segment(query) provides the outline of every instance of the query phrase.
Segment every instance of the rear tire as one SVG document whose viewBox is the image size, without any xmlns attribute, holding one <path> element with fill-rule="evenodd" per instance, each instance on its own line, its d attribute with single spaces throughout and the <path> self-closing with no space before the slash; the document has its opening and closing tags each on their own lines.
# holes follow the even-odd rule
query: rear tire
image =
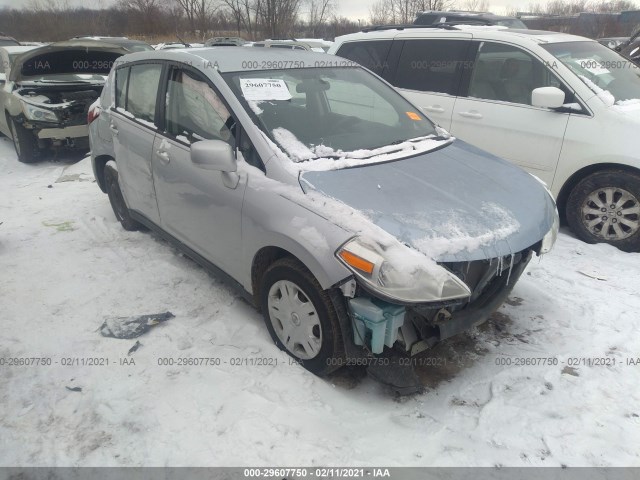
<svg viewBox="0 0 640 480">
<path fill-rule="evenodd" d="M 317 375 L 325 375 L 341 367 L 344 363 L 345 353 L 339 319 L 327 291 L 323 290 L 318 282 L 308 269 L 296 259 L 288 257 L 275 261 L 266 271 L 262 280 L 260 295 L 260 303 L 267 328 L 274 342 L 279 348 L 287 353 L 306 369 Z"/>
<path fill-rule="evenodd" d="M 23 163 L 33 163 L 39 160 L 40 156 L 40 151 L 38 147 L 37 140 L 33 133 L 18 123 L 11 117 L 7 116 L 7 121 L 17 156 L 19 161 Z"/>
<path fill-rule="evenodd" d="M 130 231 L 138 231 L 143 226 L 131 217 L 130 212 L 124 200 L 119 184 L 118 172 L 113 161 L 108 161 L 104 168 L 104 177 L 106 190 L 114 213 L 117 219 L 125 230 Z"/>
<path fill-rule="evenodd" d="M 623 170 L 608 170 L 594 173 L 581 180 L 572 190 L 567 200 L 566 211 L 567 222 L 578 237 L 588 243 L 608 243 L 626 252 L 635 252 L 640 251 L 640 174 Z"/>
</svg>

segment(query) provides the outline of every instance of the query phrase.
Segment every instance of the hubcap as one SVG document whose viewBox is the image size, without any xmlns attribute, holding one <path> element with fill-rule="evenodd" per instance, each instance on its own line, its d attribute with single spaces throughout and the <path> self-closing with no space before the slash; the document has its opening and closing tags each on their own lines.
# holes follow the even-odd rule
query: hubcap
<svg viewBox="0 0 640 480">
<path fill-rule="evenodd" d="M 287 350 L 299 358 L 305 360 L 311 359 L 318 355 L 322 344 L 322 334 L 319 317 L 313 304 L 306 293 L 293 282 L 286 280 L 281 280 L 271 286 L 268 297 L 268 312 L 271 323 L 278 337 Z"/>
<path fill-rule="evenodd" d="M 583 224 L 590 233 L 599 238 L 609 241 L 618 241 L 623 240 L 635 234 L 640 228 L 640 201 L 632 194 L 626 190 L 614 187 L 606 187 L 592 192 L 584 201 L 581 210 Z"/>
</svg>

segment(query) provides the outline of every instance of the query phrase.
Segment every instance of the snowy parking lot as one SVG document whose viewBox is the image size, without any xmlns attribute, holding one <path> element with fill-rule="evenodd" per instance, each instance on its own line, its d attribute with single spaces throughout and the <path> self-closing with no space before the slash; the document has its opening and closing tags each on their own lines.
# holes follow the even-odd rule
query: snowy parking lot
<svg viewBox="0 0 640 480">
<path fill-rule="evenodd" d="M 32 165 L 19 164 L 9 139 L 0 138 L 0 466 L 228 466 L 239 465 L 530 466 L 640 466 L 640 254 L 623 253 L 608 245 L 585 245 L 563 229 L 552 254 L 532 261 L 505 305 L 485 325 L 443 343 L 424 356 L 418 372 L 427 389 L 422 394 L 399 398 L 357 368 L 341 370 L 328 378 L 317 378 L 292 362 L 273 345 L 259 313 L 234 292 L 152 233 L 125 232 L 114 217 L 108 199 L 94 183 L 89 159 L 66 156 Z M 102 337 L 99 330 L 105 318 L 168 312 L 176 316 L 136 339 L 142 344 L 130 352 L 136 341 Z"/>
</svg>

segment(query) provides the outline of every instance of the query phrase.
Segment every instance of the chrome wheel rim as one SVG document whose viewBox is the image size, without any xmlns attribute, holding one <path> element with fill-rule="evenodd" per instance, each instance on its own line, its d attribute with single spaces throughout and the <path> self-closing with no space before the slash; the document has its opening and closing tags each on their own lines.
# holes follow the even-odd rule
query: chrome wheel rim
<svg viewBox="0 0 640 480">
<path fill-rule="evenodd" d="M 286 280 L 281 280 L 274 283 L 269 290 L 268 299 L 268 312 L 271 323 L 277 336 L 288 351 L 300 359 L 307 360 L 314 358 L 319 354 L 322 344 L 322 331 L 318 314 L 308 295 L 293 282 Z"/>
<path fill-rule="evenodd" d="M 619 241 L 628 238 L 636 233 L 640 228 L 640 202 L 637 197 L 625 189 L 614 187 L 608 187 L 595 190 L 588 195 L 583 203 L 581 208 L 583 225 L 590 233 L 598 238 L 609 241 Z"/>
</svg>

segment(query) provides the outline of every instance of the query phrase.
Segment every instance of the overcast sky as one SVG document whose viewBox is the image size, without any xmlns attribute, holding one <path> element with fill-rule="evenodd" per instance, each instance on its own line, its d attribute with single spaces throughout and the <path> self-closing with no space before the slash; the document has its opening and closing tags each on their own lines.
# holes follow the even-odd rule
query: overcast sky
<svg viewBox="0 0 640 480">
<path fill-rule="evenodd" d="M 369 8 L 377 0 L 337 0 L 339 15 L 345 16 L 354 19 L 363 19 L 365 20 L 369 18 Z M 526 10 L 530 3 L 538 3 L 545 4 L 551 0 L 489 0 L 490 10 L 494 13 L 501 14 L 516 7 L 519 10 Z M 109 6 L 115 2 L 115 0 L 68 0 L 72 6 L 91 6 L 95 7 L 102 6 Z M 6 6 L 19 8 L 26 4 L 28 0 L 0 0 L 0 6 Z M 463 6 L 464 0 L 458 0 L 459 4 Z"/>
</svg>

